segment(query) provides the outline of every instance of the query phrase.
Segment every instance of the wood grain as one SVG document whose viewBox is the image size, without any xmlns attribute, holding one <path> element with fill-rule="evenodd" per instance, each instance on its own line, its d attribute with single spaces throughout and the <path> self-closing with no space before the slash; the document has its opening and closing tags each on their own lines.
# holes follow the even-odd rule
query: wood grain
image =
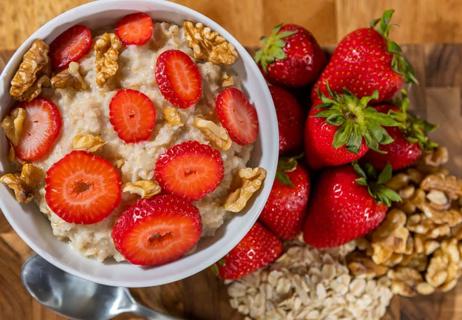
<svg viewBox="0 0 462 320">
<path fill-rule="evenodd" d="M 172 0 L 179 3 L 184 4 L 205 14 L 220 23 L 239 39 L 244 45 L 253 46 L 257 45 L 261 35 L 268 33 L 274 25 L 283 22 L 289 22 L 301 24 L 309 29 L 323 45 L 335 43 L 347 33 L 357 27 L 367 26 L 371 19 L 379 16 L 384 9 L 395 8 L 397 12 L 394 22 L 400 26 L 393 31 L 394 38 L 399 42 L 404 43 L 448 42 L 453 43 L 462 41 L 462 0 L 311 0 L 246 0 L 242 1 L 230 0 L 213 1 L 207 0 Z M 90 1 L 89 0 L 0 0 L 0 49 L 15 49 L 35 30 L 51 18 L 71 8 Z"/>
<path fill-rule="evenodd" d="M 462 45 L 408 45 L 403 48 L 409 59 L 415 67 L 421 86 L 413 89 L 411 97 L 416 111 L 421 114 L 426 115 L 428 120 L 441 125 L 434 137 L 449 147 L 452 155 L 449 166 L 454 173 L 461 175 L 462 171 L 462 102 L 461 98 L 462 88 Z M 131 290 L 136 298 L 146 305 L 159 310 L 166 310 L 172 314 L 186 319 L 219 320 L 239 320 L 243 318 L 228 305 L 225 287 L 209 269 L 187 279 L 164 286 Z M 49 320 L 58 320 L 63 318 L 44 308 L 33 300 L 27 293 L 20 282 L 19 274 L 22 263 L 32 252 L 12 230 L 2 215 L 0 215 L 0 274 L 0 319 Z M 450 293 L 410 299 L 394 298 L 384 319 L 390 320 L 404 319 L 409 320 L 455 320 L 462 319 L 462 282 Z M 0 71 L 12 52 L 0 51 Z M 121 320 L 130 319 L 140 319 L 129 315 L 116 318 Z"/>
</svg>

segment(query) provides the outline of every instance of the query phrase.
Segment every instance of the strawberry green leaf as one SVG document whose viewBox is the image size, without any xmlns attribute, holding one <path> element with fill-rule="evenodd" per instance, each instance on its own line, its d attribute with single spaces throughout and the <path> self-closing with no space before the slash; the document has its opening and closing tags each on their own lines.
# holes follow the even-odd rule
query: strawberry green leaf
<svg viewBox="0 0 462 320">
<path fill-rule="evenodd" d="M 280 158 L 278 164 L 276 174 L 276 178 L 283 184 L 290 187 L 295 187 L 287 174 L 287 173 L 295 170 L 298 164 L 297 160 L 303 157 L 303 154 L 297 156 L 288 158 Z"/>
<path fill-rule="evenodd" d="M 280 32 L 283 24 L 280 24 L 273 28 L 270 36 L 262 38 L 261 43 L 261 47 L 255 54 L 254 58 L 257 63 L 260 64 L 264 71 L 267 72 L 268 65 L 277 60 L 283 60 L 286 56 L 284 50 L 285 43 L 285 39 L 296 33 L 296 31 L 286 31 Z"/>
<path fill-rule="evenodd" d="M 378 93 L 376 90 L 371 96 L 363 97 L 359 99 L 350 92 L 345 89 L 343 94 L 333 93 L 330 90 L 328 84 L 326 84 L 331 96 L 327 97 L 321 93 L 321 104 L 315 107 L 320 110 L 314 117 L 323 118 L 329 124 L 338 127 L 334 136 L 332 144 L 333 148 L 339 148 L 344 146 L 350 151 L 354 153 L 358 153 L 364 141 L 368 147 L 372 149 L 380 152 L 380 144 L 390 144 L 393 140 L 384 128 L 385 127 L 400 125 L 391 115 L 379 112 L 373 107 L 369 105 L 370 101 L 378 98 Z"/>
<path fill-rule="evenodd" d="M 392 60 L 392 67 L 394 71 L 398 73 L 402 76 L 406 83 L 418 83 L 414 70 L 412 66 L 409 62 L 404 56 L 400 47 L 397 43 L 389 39 L 389 35 L 391 27 L 392 26 L 391 21 L 394 12 L 395 11 L 391 9 L 384 12 L 381 18 L 375 19 L 371 21 L 371 28 L 376 28 L 376 31 L 380 33 L 384 38 L 386 42 L 388 52 L 389 52 L 393 55 Z"/>
<path fill-rule="evenodd" d="M 384 184 L 392 178 L 392 168 L 390 164 L 387 164 L 383 170 L 383 171 L 378 174 L 372 165 L 368 163 L 364 164 L 362 168 L 356 161 L 352 163 L 353 168 L 358 175 L 358 179 L 355 181 L 358 185 L 367 187 L 369 193 L 377 202 L 382 203 L 389 207 L 394 202 L 402 201 L 401 200 L 400 196 L 394 191 Z"/>
</svg>

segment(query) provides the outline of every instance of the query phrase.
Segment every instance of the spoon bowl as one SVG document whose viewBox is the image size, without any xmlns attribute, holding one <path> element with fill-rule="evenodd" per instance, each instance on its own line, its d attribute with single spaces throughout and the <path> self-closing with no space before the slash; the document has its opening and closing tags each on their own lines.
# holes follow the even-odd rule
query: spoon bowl
<svg viewBox="0 0 462 320">
<path fill-rule="evenodd" d="M 137 303 L 127 288 L 108 286 L 95 283 L 72 275 L 57 268 L 39 256 L 36 255 L 28 259 L 24 264 L 21 271 L 21 278 L 24 285 L 30 294 L 40 303 L 62 315 L 75 319 L 110 319 L 120 314 L 130 312 L 144 316 L 150 319 L 175 319 L 149 309 Z"/>
</svg>

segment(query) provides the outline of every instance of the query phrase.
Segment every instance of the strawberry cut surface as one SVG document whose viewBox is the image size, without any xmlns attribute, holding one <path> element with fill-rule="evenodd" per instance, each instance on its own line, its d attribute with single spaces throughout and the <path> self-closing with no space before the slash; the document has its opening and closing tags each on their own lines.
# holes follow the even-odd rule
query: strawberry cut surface
<svg viewBox="0 0 462 320">
<path fill-rule="evenodd" d="M 128 15 L 119 20 L 116 27 L 115 32 L 116 34 L 125 45 L 142 45 L 146 43 L 151 39 L 153 32 L 154 26 L 153 21 L 151 17 L 145 13 L 140 12 Z"/>
<path fill-rule="evenodd" d="M 156 81 L 161 93 L 165 99 L 175 106 L 181 108 L 187 108 L 196 104 L 200 99 L 202 95 L 202 80 L 201 75 L 197 66 L 191 58 L 185 53 L 179 50 L 167 50 L 158 56 L 155 69 L 155 75 Z"/>
<path fill-rule="evenodd" d="M 198 209 L 187 200 L 173 195 L 160 195 L 147 199 L 142 199 L 124 211 L 115 224 L 112 233 L 113 240 L 116 248 L 129 262 L 139 265 L 152 266 L 164 264 L 179 259 L 196 245 L 200 238 L 202 230 L 201 218 Z"/>
<path fill-rule="evenodd" d="M 138 91 L 130 89 L 121 89 L 115 94 L 110 103 L 110 110 L 109 115 L 110 121 L 114 129 L 122 140 L 128 143 L 133 143 L 147 140 L 151 137 L 156 121 L 156 110 L 154 105 L 150 99 L 145 95 Z"/>
<path fill-rule="evenodd" d="M 54 145 L 59 136 L 62 125 L 62 120 L 60 112 L 57 106 L 49 100 L 42 98 L 37 98 L 29 102 L 22 103 L 17 107 L 24 108 L 26 114 L 26 118 L 24 122 L 23 131 L 19 142 L 15 147 L 15 153 L 18 158 L 24 161 L 35 161 L 40 159 L 47 155 Z"/>
<path fill-rule="evenodd" d="M 161 186 L 166 192 L 180 196 L 190 200 L 199 200 L 209 193 L 215 190 L 222 180 L 224 175 L 223 161 L 219 152 L 210 146 L 194 141 L 187 141 L 170 148 L 158 158 L 155 167 L 155 178 Z"/>
<path fill-rule="evenodd" d="M 90 224 L 98 222 L 109 216 L 114 209 L 119 205 L 121 198 L 121 181 L 120 174 L 113 165 L 106 160 L 100 157 L 84 151 L 72 151 L 57 162 L 47 171 L 45 188 L 46 192 L 45 197 L 47 203 L 50 209 L 66 222 L 80 224 Z"/>
<path fill-rule="evenodd" d="M 218 263 L 218 271 L 221 278 L 226 279 L 238 279 L 259 269 L 275 261 L 283 252 L 283 247 L 281 241 L 274 235 L 260 224 L 257 221 L 244 238 Z"/>
<path fill-rule="evenodd" d="M 78 61 L 90 51 L 92 44 L 92 37 L 91 30 L 85 26 L 81 25 L 76 25 L 61 33 L 50 45 L 50 56 L 53 69 L 60 70 L 67 68 L 70 62 Z"/>
<path fill-rule="evenodd" d="M 250 102 L 245 94 L 240 90 L 230 86 L 219 93 L 216 99 L 216 113 L 221 123 L 227 130 L 232 140 L 241 145 L 245 145 L 253 143 L 256 141 L 258 134 L 259 126 L 257 113 L 255 107 Z"/>
</svg>

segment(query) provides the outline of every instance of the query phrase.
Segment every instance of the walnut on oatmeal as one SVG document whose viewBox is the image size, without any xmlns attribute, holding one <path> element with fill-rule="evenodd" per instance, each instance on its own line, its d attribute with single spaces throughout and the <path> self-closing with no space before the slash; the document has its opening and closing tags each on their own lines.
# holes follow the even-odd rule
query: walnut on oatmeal
<svg viewBox="0 0 462 320">
<path fill-rule="evenodd" d="M 237 51 L 232 44 L 231 44 L 216 32 L 201 23 L 194 23 L 190 21 L 185 21 L 183 25 L 189 46 L 193 51 L 193 57 L 199 60 L 209 61 L 215 64 L 221 64 L 230 65 L 234 63 L 238 57 Z"/>
<path fill-rule="evenodd" d="M 86 90 L 88 87 L 80 72 L 80 67 L 79 63 L 75 62 L 71 62 L 68 67 L 68 68 L 58 73 L 51 78 L 51 84 L 53 88 L 71 88 L 77 90 Z"/>
<path fill-rule="evenodd" d="M 201 131 L 214 147 L 224 151 L 228 150 L 232 146 L 232 141 L 226 129 L 220 125 L 219 125 L 212 121 L 201 118 L 196 116 L 193 121 L 193 125 Z"/>
<path fill-rule="evenodd" d="M 104 140 L 101 136 L 88 133 L 81 133 L 76 135 L 75 135 L 72 141 L 72 148 L 75 150 L 83 150 L 91 152 L 96 152 L 105 145 L 106 142 Z"/>
<path fill-rule="evenodd" d="M 49 46 L 43 40 L 37 39 L 32 44 L 29 50 L 24 55 L 21 63 L 19 67 L 11 81 L 10 94 L 12 97 L 20 101 L 30 101 L 38 96 L 41 92 L 43 86 L 49 86 L 49 81 L 50 69 L 48 56 Z"/>
<path fill-rule="evenodd" d="M 155 181 L 151 180 L 137 180 L 139 181 L 132 182 L 128 182 L 123 185 L 123 192 L 125 192 L 138 195 L 142 198 L 149 198 L 161 192 L 161 188 Z"/>
<path fill-rule="evenodd" d="M 95 48 L 96 78 L 96 82 L 98 86 L 103 87 L 107 82 L 111 78 L 117 73 L 119 67 L 118 62 L 119 56 L 123 48 L 122 43 L 118 37 L 113 33 L 105 33 L 96 40 L 94 48 Z"/>
<path fill-rule="evenodd" d="M 178 111 L 177 108 L 171 107 L 166 107 L 162 110 L 164 118 L 167 123 L 172 126 L 183 126 L 184 124 Z"/>
<path fill-rule="evenodd" d="M 394 176 L 389 182 L 389 186 L 405 196 L 402 203 L 397 204 L 389 211 L 385 220 L 370 236 L 361 240 L 362 246 L 353 254 L 349 258 L 350 262 L 349 267 L 352 274 L 359 276 L 381 276 L 383 272 L 375 270 L 370 266 L 377 266 L 388 270 L 387 276 L 392 280 L 392 291 L 397 294 L 410 297 L 419 294 L 430 294 L 437 291 L 445 292 L 453 288 L 462 273 L 461 255 L 462 251 L 461 233 L 462 227 L 462 180 L 450 175 L 439 165 L 447 161 L 447 151 L 440 147 L 431 154 L 427 154 L 418 165 Z"/>
<path fill-rule="evenodd" d="M 1 125 L 4 131 L 6 136 L 12 145 L 16 146 L 22 136 L 24 123 L 26 119 L 26 112 L 24 108 L 15 108 L 10 115 L 6 116 L 2 121 Z"/>
<path fill-rule="evenodd" d="M 33 198 L 33 194 L 36 189 L 43 183 L 44 175 L 43 171 L 37 167 L 29 163 L 23 165 L 20 173 L 11 173 L 5 174 L 0 177 L 0 182 L 3 183 L 11 189 L 12 189 L 15 195 L 16 200 L 20 203 L 26 203 L 30 202 Z"/>
<path fill-rule="evenodd" d="M 241 180 L 241 186 L 230 194 L 228 196 L 223 207 L 228 211 L 237 213 L 243 210 L 250 199 L 261 187 L 266 176 L 266 170 L 262 168 L 258 167 L 256 168 L 244 168 L 239 170 L 238 175 Z"/>
</svg>

